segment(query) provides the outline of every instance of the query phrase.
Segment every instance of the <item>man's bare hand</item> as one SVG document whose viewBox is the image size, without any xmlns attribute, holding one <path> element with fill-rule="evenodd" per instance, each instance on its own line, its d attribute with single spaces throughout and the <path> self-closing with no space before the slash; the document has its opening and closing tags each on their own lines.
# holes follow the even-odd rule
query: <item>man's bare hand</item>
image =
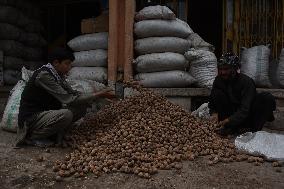
<svg viewBox="0 0 284 189">
<path fill-rule="evenodd" d="M 229 121 L 229 119 L 227 117 L 225 120 L 221 121 L 218 123 L 218 127 L 221 128 L 225 126 Z"/>
<path fill-rule="evenodd" d="M 108 99 L 115 98 L 115 94 L 113 90 L 109 88 L 105 89 L 104 89 L 98 92 L 97 92 L 93 94 L 97 97 L 110 98 Z"/>
<path fill-rule="evenodd" d="M 210 120 L 214 123 L 218 123 L 218 114 L 217 113 L 213 113 L 210 117 Z"/>
</svg>

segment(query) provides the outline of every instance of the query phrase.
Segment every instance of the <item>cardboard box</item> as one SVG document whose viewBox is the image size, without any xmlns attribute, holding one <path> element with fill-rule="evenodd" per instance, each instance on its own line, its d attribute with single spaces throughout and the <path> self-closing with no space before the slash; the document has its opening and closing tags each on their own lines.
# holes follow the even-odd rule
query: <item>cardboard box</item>
<svg viewBox="0 0 284 189">
<path fill-rule="evenodd" d="M 89 18 L 87 19 L 83 19 L 81 22 L 81 32 L 82 34 L 86 34 L 95 33 L 95 19 L 93 18 Z"/>
<path fill-rule="evenodd" d="M 99 16 L 95 18 L 95 32 L 108 32 L 109 30 L 109 14 L 107 10 L 106 12 L 104 12 Z"/>
</svg>

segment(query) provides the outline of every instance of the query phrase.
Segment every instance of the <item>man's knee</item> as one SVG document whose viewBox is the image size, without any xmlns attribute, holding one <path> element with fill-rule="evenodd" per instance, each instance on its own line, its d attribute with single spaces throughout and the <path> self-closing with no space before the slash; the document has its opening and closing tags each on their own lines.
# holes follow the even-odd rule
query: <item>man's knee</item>
<svg viewBox="0 0 284 189">
<path fill-rule="evenodd" d="M 71 124 L 73 119 L 73 115 L 72 111 L 71 111 L 68 109 L 60 109 L 62 110 L 58 110 L 60 115 L 60 119 L 63 124 Z"/>
<path fill-rule="evenodd" d="M 270 108 L 268 109 L 275 110 L 276 108 L 276 101 L 274 96 L 270 93 L 266 92 L 262 92 L 262 93 L 257 94 L 256 99 L 257 102 L 256 103 L 260 105 L 261 103 L 264 107 L 265 105 L 265 108 Z"/>
</svg>

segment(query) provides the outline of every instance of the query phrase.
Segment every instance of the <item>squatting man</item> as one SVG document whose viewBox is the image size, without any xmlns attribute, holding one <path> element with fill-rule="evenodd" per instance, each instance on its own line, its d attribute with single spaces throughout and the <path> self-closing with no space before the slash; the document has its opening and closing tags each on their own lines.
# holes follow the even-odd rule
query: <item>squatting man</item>
<svg viewBox="0 0 284 189">
<path fill-rule="evenodd" d="M 257 93 L 254 81 L 249 77 L 239 72 L 240 66 L 239 58 L 235 55 L 231 53 L 227 53 L 222 55 L 218 63 L 218 74 L 214 81 L 210 96 L 209 107 L 212 121 L 218 121 L 219 129 L 216 131 L 221 135 L 226 135 L 239 134 L 243 131 L 250 131 L 255 132 L 261 130 L 266 122 L 274 120 L 273 112 L 276 108 L 275 98 L 268 92 Z"/>
<path fill-rule="evenodd" d="M 71 62 L 75 59 L 71 51 L 61 48 L 57 48 L 49 56 L 49 63 L 43 66 L 35 71 L 25 87 L 22 94 L 21 99 L 18 118 L 18 128 L 16 145 L 27 144 L 45 147 L 52 144 L 63 145 L 63 138 L 66 133 L 71 130 L 74 124 L 73 123 L 85 115 L 87 107 L 95 100 L 100 97 L 107 98 L 113 98 L 114 96 L 113 92 L 108 89 L 103 90 L 99 92 L 95 92 L 91 94 L 82 94 L 79 92 L 72 89 L 65 79 L 65 77 L 71 68 Z"/>
</svg>

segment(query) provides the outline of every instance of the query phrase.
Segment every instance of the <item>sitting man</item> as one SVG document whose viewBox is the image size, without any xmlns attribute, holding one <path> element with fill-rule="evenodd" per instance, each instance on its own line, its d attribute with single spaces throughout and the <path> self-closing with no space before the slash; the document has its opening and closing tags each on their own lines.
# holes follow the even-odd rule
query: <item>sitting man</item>
<svg viewBox="0 0 284 189">
<path fill-rule="evenodd" d="M 211 117 L 215 122 L 217 120 L 220 128 L 216 131 L 221 135 L 239 134 L 240 130 L 241 129 L 245 128 L 253 132 L 258 131 L 262 129 L 266 121 L 274 121 L 273 111 L 276 109 L 276 103 L 274 97 L 269 93 L 264 92 L 262 93 L 257 93 L 254 81 L 250 77 L 238 72 L 240 65 L 238 57 L 231 53 L 227 53 L 222 56 L 218 62 L 218 75 L 214 81 L 212 90 L 210 95 L 209 106 Z"/>
<path fill-rule="evenodd" d="M 58 48 L 51 53 L 49 57 L 49 63 L 43 66 L 35 71 L 25 87 L 22 95 L 19 109 L 18 122 L 18 137 L 16 145 L 25 144 L 23 143 L 41 146 L 48 146 L 55 142 L 59 145 L 62 145 L 64 134 L 72 128 L 73 123 L 85 115 L 87 107 L 94 99 L 101 97 L 113 97 L 113 94 L 108 90 L 104 90 L 96 93 L 88 94 L 81 94 L 77 91 L 74 91 L 67 83 L 64 78 L 71 68 L 71 64 L 74 59 L 73 53 L 62 48 Z"/>
</svg>

